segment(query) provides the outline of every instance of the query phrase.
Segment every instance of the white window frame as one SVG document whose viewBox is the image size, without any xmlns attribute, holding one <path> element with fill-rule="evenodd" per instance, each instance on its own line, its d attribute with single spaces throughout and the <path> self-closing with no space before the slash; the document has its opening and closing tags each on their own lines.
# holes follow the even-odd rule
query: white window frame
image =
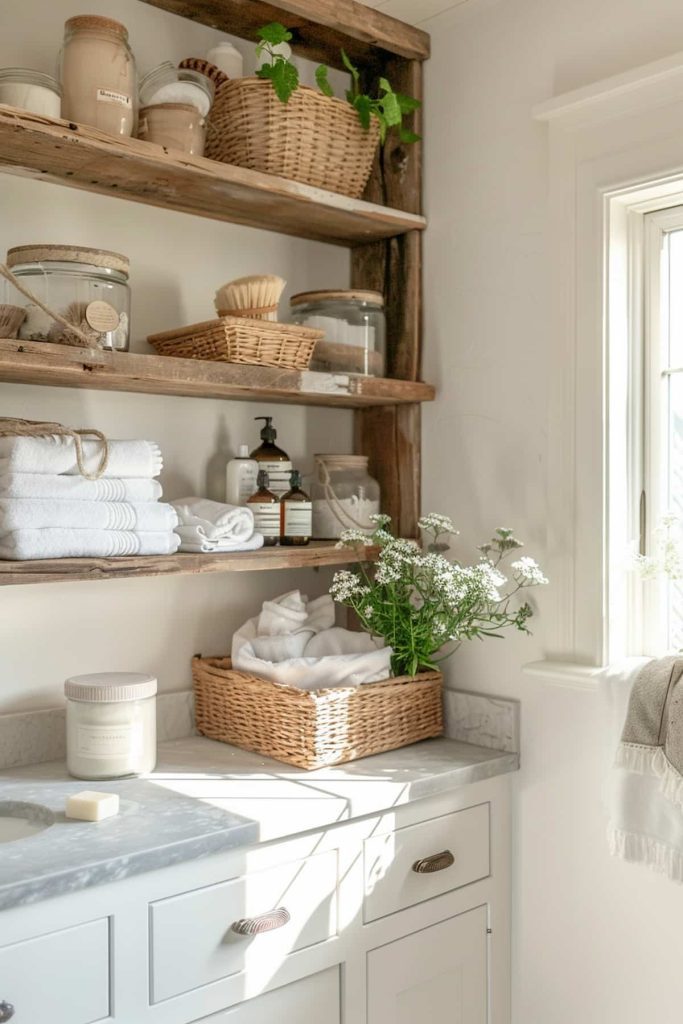
<svg viewBox="0 0 683 1024">
<path fill-rule="evenodd" d="M 614 552 L 618 542 L 616 508 L 623 522 L 625 484 L 617 485 L 615 465 L 636 458 L 637 441 L 627 433 L 626 411 L 633 396 L 624 393 L 624 374 L 617 372 L 616 359 L 626 360 L 631 371 L 635 355 L 633 331 L 639 322 L 633 240 L 643 228 L 644 213 L 680 202 L 683 193 L 683 53 L 577 91 L 537 109 L 536 118 L 548 124 L 550 139 L 550 242 L 554 263 L 551 296 L 553 315 L 549 332 L 552 362 L 549 381 L 547 513 L 550 587 L 542 609 L 546 660 L 526 668 L 562 685 L 593 686 L 598 668 L 643 645 L 640 637 L 633 636 L 623 602 L 632 604 L 624 569 L 615 570 Z"/>
</svg>

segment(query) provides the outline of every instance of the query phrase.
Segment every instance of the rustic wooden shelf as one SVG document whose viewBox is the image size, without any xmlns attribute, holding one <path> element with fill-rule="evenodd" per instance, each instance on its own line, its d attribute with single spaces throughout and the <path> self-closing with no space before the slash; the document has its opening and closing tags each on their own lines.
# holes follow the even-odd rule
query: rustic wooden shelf
<svg viewBox="0 0 683 1024">
<path fill-rule="evenodd" d="M 138 139 L 112 137 L 94 128 L 41 116 L 0 104 L 0 169 L 6 172 L 228 222 L 241 224 L 304 238 L 350 246 L 384 239 L 426 227 L 424 217 L 350 198 L 282 178 L 202 158 L 187 156 Z"/>
<path fill-rule="evenodd" d="M 432 386 L 425 383 L 354 375 L 285 370 L 268 367 L 174 358 L 165 356 L 85 350 L 68 346 L 12 340 L 0 340 L 0 381 L 31 384 L 169 395 L 353 408 L 432 401 L 435 393 Z"/>
<path fill-rule="evenodd" d="M 227 554 L 201 554 L 179 553 L 174 555 L 103 558 L 74 558 L 21 561 L 0 561 L 0 586 L 58 582 L 86 581 L 188 574 L 259 571 L 340 566 L 353 564 L 375 556 L 378 549 L 365 547 L 337 549 L 334 542 L 311 542 L 308 546 L 299 548 L 264 548 L 258 551 Z"/>
</svg>

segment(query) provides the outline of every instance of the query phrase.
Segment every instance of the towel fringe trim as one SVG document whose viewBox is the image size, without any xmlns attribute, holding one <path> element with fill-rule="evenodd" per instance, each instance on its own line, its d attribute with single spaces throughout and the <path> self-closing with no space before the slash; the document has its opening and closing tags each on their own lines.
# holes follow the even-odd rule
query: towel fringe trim
<svg viewBox="0 0 683 1024">
<path fill-rule="evenodd" d="M 608 841 L 611 855 L 628 862 L 641 864 L 677 883 L 683 883 L 683 852 L 650 837 L 611 827 L 608 830 Z"/>
<path fill-rule="evenodd" d="M 683 776 L 671 763 L 666 756 L 662 747 L 650 747 L 643 745 L 631 744 L 622 742 L 618 747 L 615 759 L 615 767 L 625 769 L 635 773 L 654 776 L 660 780 L 659 791 L 670 802 L 683 810 Z"/>
</svg>

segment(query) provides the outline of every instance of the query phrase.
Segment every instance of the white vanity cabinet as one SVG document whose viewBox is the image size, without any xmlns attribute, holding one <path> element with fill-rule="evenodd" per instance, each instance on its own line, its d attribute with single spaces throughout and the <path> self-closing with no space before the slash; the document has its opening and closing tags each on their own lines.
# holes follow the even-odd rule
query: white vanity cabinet
<svg viewBox="0 0 683 1024">
<path fill-rule="evenodd" d="M 263 1024 L 271 1019 L 287 1024 L 509 1024 L 509 779 L 503 775 L 404 805 L 315 830 L 166 867 L 0 913 L 0 1000 L 14 1005 L 13 1024 Z"/>
</svg>

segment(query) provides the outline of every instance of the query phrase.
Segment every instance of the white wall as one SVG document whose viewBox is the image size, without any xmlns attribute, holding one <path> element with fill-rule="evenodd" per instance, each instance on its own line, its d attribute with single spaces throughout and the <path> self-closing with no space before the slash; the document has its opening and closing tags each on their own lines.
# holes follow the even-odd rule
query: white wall
<svg viewBox="0 0 683 1024">
<path fill-rule="evenodd" d="M 683 49 L 683 10 L 677 0 L 499 0 L 474 0 L 427 23 L 434 47 L 427 74 L 426 155 L 428 230 L 425 267 L 427 320 L 425 374 L 441 386 L 437 404 L 425 409 L 424 508 L 451 513 L 461 526 L 460 553 L 465 557 L 497 525 L 510 525 L 526 540 L 529 553 L 543 559 L 545 539 L 546 356 L 553 343 L 546 300 L 550 254 L 546 241 L 547 152 L 545 128 L 532 120 L 532 107 L 554 95 Z M 683 1003 L 683 975 L 680 969 L 680 924 L 683 912 L 683 890 L 646 871 L 608 858 L 600 791 L 610 750 L 595 691 L 556 687 L 521 673 L 523 663 L 542 657 L 543 619 L 531 640 L 520 637 L 461 649 L 449 666 L 449 683 L 522 698 L 522 769 L 516 779 L 514 891 L 514 1024 L 678 1024 Z"/>
<path fill-rule="evenodd" d="M 192 653 L 227 653 L 233 628 L 256 610 L 262 600 L 298 585 L 318 594 L 329 583 L 329 571 L 295 573 L 226 575 L 0 588 L 0 712 L 57 704 L 64 678 L 70 674 L 110 669 L 134 669 L 157 673 L 163 690 L 189 687 L 189 664 Z M 10 246 L 35 242 L 73 242 L 125 252 L 131 258 L 133 349 L 146 352 L 146 334 L 211 317 L 214 288 L 233 277 L 258 272 L 276 272 L 288 280 L 287 297 L 298 290 L 348 285 L 348 253 L 345 249 L 302 241 L 3 175 L 0 181 L 0 258 Z M 67 390 L 0 384 L 0 413 L 100 428 L 111 437 L 149 437 L 161 443 L 166 465 L 162 478 L 167 497 L 179 497 L 191 491 L 204 493 L 207 476 L 220 482 L 226 462 L 241 440 L 255 446 L 259 440 L 254 415 L 274 413 L 280 443 L 306 472 L 310 470 L 314 451 L 351 451 L 352 414 L 347 411 Z M 53 73 L 66 18 L 84 11 L 114 15 L 128 26 L 133 48 L 143 73 L 161 60 L 204 54 L 219 34 L 134 0 L 93 0 L 76 5 L 70 0 L 24 0 L 0 5 L 0 66 L 27 66 Z M 236 43 L 249 55 L 250 45 Z"/>
</svg>

